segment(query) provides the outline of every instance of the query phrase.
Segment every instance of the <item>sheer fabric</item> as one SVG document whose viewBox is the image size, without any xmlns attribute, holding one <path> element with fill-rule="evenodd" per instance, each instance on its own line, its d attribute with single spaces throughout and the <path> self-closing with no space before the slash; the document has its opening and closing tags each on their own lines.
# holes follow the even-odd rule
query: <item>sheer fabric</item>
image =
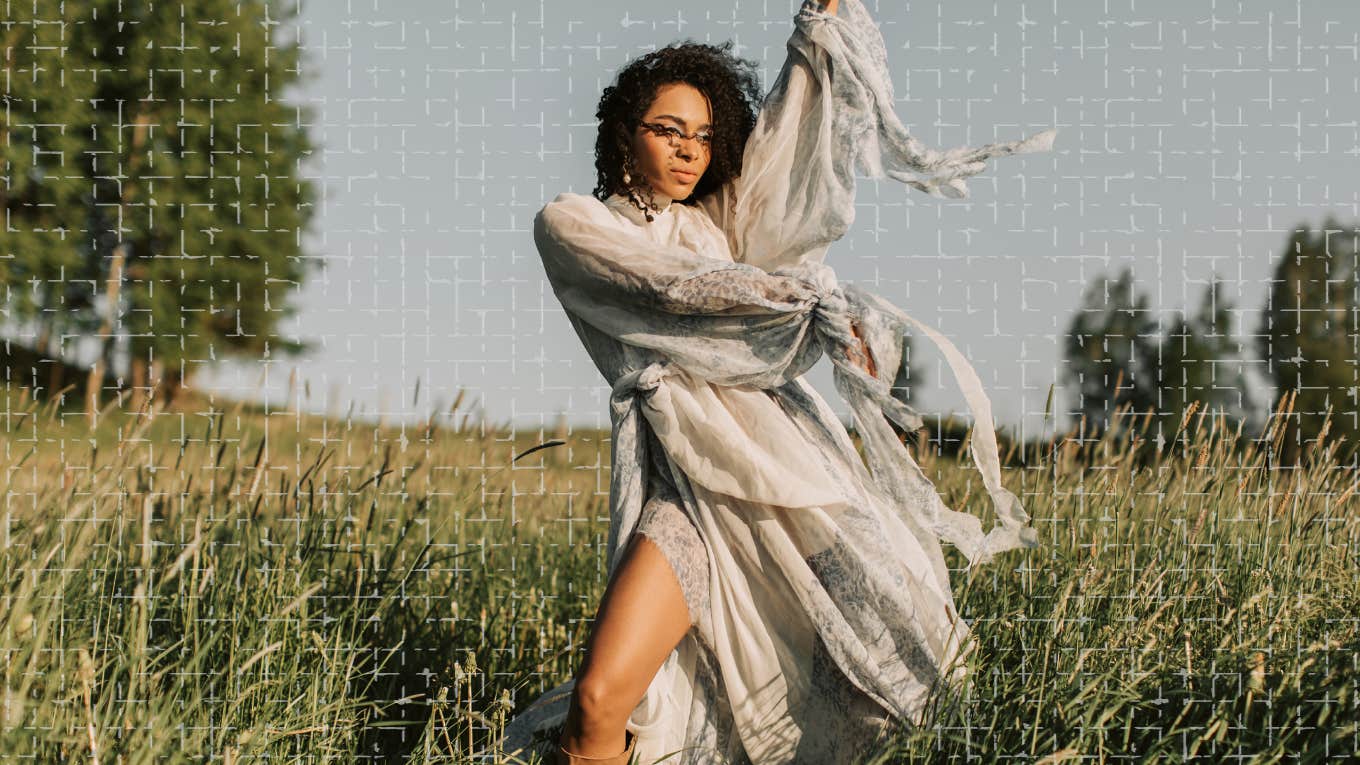
<svg viewBox="0 0 1360 765">
<path fill-rule="evenodd" d="M 947 339 L 881 298 L 838 279 L 823 256 L 854 220 L 854 172 L 895 178 L 937 196 L 966 196 L 965 178 L 982 170 L 988 157 L 1051 148 L 1052 130 L 1015 142 L 935 153 L 907 134 L 894 113 L 882 37 L 859 0 L 843 0 L 835 17 L 806 0 L 796 17 L 786 62 L 765 100 L 743 159 L 743 176 L 692 206 L 673 202 L 650 222 L 618 194 L 606 200 L 563 192 L 534 218 L 534 237 L 551 285 L 586 349 L 611 387 L 612 465 L 607 563 L 611 577 L 661 474 L 706 547 L 708 588 L 697 622 L 662 666 L 629 720 L 642 764 L 678 751 L 668 762 L 851 762 L 892 720 L 917 721 L 931 685 L 960 678 L 955 659 L 967 648 L 968 628 L 955 611 L 940 542 L 952 543 L 975 565 L 1002 551 L 1038 543 L 1019 499 L 1002 486 L 989 402 L 972 367 Z M 997 515 L 997 525 L 985 533 L 977 516 L 948 508 L 889 426 L 890 420 L 911 431 L 922 424 L 918 414 L 889 393 L 900 366 L 903 335 L 913 328 L 932 341 L 944 355 L 975 417 L 971 451 Z M 566 681 L 520 712 L 507 728 L 506 752 L 525 751 L 534 736 L 562 723 L 573 681 Z M 801 376 L 824 355 L 832 361 L 836 389 L 850 407 L 865 449 L 862 460 L 837 415 Z M 853 321 L 877 362 L 874 377 L 854 361 Z"/>
</svg>

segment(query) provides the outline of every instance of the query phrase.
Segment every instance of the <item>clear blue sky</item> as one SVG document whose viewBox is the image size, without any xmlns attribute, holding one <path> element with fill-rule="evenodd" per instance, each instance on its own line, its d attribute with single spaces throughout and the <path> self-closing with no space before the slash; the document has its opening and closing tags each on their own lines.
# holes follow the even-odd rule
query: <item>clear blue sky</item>
<svg viewBox="0 0 1360 765">
<path fill-rule="evenodd" d="M 970 182 L 971 200 L 938 200 L 893 181 L 860 181 L 856 225 L 827 255 L 842 280 L 874 284 L 880 294 L 944 333 L 971 359 L 991 397 L 997 424 L 1037 435 L 1049 385 L 1059 380 L 1061 339 L 1086 283 L 1130 264 L 1162 319 L 1196 304 L 1213 273 L 1227 280 L 1239 340 L 1254 331 L 1274 259 L 1297 223 L 1319 224 L 1330 211 L 1346 222 L 1360 217 L 1360 4 L 1336 1 L 1287 3 L 1171 0 L 1092 3 L 872 2 L 866 4 L 885 36 L 900 118 L 918 138 L 938 148 L 1018 138 L 1054 125 L 1060 130 L 1054 152 L 1002 158 Z M 311 359 L 228 366 L 205 385 L 250 390 L 279 404 L 294 369 L 311 390 L 303 408 L 416 419 L 463 389 L 492 422 L 551 427 L 560 412 L 577 425 L 608 427 L 607 391 L 545 282 L 530 232 L 533 213 L 562 190 L 588 194 L 593 185 L 594 108 L 601 90 L 625 61 L 674 40 L 737 41 L 739 54 L 760 63 L 766 88 L 780 68 L 798 2 L 381 2 L 313 2 L 304 3 L 300 26 L 310 82 L 292 96 L 313 107 L 319 154 L 309 168 L 325 191 L 310 248 L 328 263 L 298 297 L 303 312 L 287 332 L 321 343 Z M 916 405 L 927 412 L 967 412 L 947 367 L 923 338 L 915 345 L 927 376 Z M 825 361 L 809 377 L 843 415 Z"/>
</svg>

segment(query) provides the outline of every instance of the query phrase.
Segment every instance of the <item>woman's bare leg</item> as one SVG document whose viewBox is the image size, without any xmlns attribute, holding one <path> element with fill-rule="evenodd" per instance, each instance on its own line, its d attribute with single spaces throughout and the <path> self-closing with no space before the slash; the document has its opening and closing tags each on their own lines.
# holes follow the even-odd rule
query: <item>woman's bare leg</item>
<svg viewBox="0 0 1360 765">
<path fill-rule="evenodd" d="M 567 719 L 559 744 L 572 753 L 593 758 L 621 753 L 625 746 L 625 723 L 663 662 L 691 626 L 688 608 L 680 585 L 671 566 L 655 543 L 643 534 L 634 533 L 615 574 L 602 597 L 570 703 Z"/>
</svg>

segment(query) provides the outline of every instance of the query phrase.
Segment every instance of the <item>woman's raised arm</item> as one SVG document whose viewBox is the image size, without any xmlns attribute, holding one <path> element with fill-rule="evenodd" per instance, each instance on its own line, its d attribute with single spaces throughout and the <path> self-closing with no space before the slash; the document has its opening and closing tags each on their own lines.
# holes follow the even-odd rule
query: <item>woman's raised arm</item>
<svg viewBox="0 0 1360 765">
<path fill-rule="evenodd" d="M 787 58 L 760 107 L 756 124 L 744 149 L 741 175 L 699 201 L 701 206 L 728 237 L 734 260 L 769 270 L 804 261 L 821 261 L 827 245 L 844 234 L 853 219 L 854 180 L 849 164 L 854 160 L 848 147 L 834 145 L 831 125 L 837 111 L 845 111 L 854 105 L 839 103 L 831 88 L 832 58 L 809 34 L 813 26 L 827 21 L 837 23 L 834 13 L 840 0 L 805 0 L 794 20 L 794 30 L 786 46 Z"/>
<path fill-rule="evenodd" d="M 830 243 L 842 237 L 854 220 L 855 171 L 872 178 L 889 177 L 939 197 L 967 197 L 964 179 L 983 170 L 989 157 L 1050 149 L 1055 130 L 1044 131 L 1019 141 L 933 151 L 908 134 L 893 109 L 894 101 L 883 38 L 860 0 L 845 0 L 846 9 L 837 13 L 839 0 L 805 0 L 795 18 L 784 65 L 761 106 L 757 122 L 745 148 L 741 175 L 698 202 L 726 234 L 735 260 L 769 270 L 808 261 L 822 261 Z"/>
</svg>

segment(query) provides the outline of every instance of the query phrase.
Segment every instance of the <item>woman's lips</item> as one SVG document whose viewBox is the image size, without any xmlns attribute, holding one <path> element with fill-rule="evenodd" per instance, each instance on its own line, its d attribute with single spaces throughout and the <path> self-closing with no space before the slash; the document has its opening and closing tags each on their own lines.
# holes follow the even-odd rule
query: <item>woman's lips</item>
<svg viewBox="0 0 1360 765">
<path fill-rule="evenodd" d="M 686 183 L 694 182 L 697 178 L 697 174 L 687 172 L 680 170 L 672 170 L 671 173 Z"/>
</svg>

